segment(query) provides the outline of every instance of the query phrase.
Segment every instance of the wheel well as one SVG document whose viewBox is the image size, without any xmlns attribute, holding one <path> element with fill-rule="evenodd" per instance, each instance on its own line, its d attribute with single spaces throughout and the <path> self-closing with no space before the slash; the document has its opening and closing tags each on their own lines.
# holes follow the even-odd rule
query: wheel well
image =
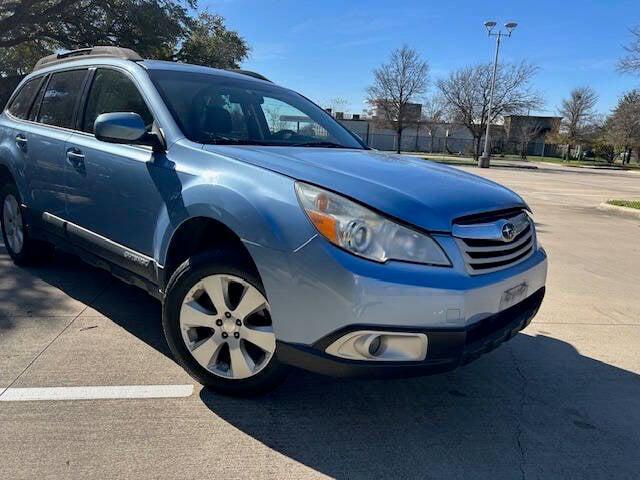
<svg viewBox="0 0 640 480">
<path fill-rule="evenodd" d="M 182 263 L 190 257 L 206 251 L 224 249 L 232 250 L 247 261 L 247 266 L 259 277 L 257 268 L 248 250 L 238 236 L 229 228 L 221 222 L 206 217 L 198 217 L 188 220 L 178 227 L 172 236 L 165 260 L 163 288 L 167 284 L 173 273 Z"/>
<path fill-rule="evenodd" d="M 10 183 L 15 183 L 14 179 L 9 170 L 6 166 L 2 165 L 0 165 L 0 187 L 4 187 L 6 185 Z"/>
</svg>

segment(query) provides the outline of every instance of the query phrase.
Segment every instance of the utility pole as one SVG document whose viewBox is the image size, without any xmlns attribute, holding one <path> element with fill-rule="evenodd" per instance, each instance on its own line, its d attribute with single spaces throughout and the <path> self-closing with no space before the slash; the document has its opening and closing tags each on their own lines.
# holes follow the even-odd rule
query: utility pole
<svg viewBox="0 0 640 480">
<path fill-rule="evenodd" d="M 499 56 L 499 52 L 502 36 L 511 37 L 513 30 L 517 27 L 517 23 L 513 22 L 509 22 L 504 25 L 508 32 L 504 34 L 501 30 L 493 34 L 493 30 L 497 23 L 493 21 L 487 21 L 484 24 L 488 31 L 488 35 L 496 37 L 496 46 L 493 69 L 490 88 L 490 92 L 485 137 L 484 150 L 483 154 L 479 160 L 478 165 L 481 168 L 489 168 L 490 164 L 490 134 L 491 118 L 493 106 L 493 100 L 496 78 Z"/>
</svg>

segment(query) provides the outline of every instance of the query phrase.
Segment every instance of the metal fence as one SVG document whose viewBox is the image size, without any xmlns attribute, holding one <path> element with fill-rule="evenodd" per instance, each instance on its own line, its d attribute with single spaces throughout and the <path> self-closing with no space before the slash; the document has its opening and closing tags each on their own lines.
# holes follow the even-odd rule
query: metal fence
<svg viewBox="0 0 640 480">
<path fill-rule="evenodd" d="M 409 152 L 427 152 L 431 153 L 468 154 L 472 153 L 474 148 L 473 139 L 448 137 L 438 137 L 407 135 L 403 135 L 402 139 L 401 150 Z M 380 150 L 391 151 L 397 150 L 398 142 L 398 136 L 393 134 L 370 134 L 363 138 L 369 147 Z"/>
<path fill-rule="evenodd" d="M 444 137 L 421 135 L 402 135 L 401 151 L 459 155 L 473 155 L 475 147 L 475 141 L 470 138 Z M 525 147 L 521 142 L 498 139 L 491 143 L 492 154 L 498 154 L 521 155 L 524 149 L 527 156 L 560 156 L 560 149 L 555 145 L 545 143 L 541 141 L 530 142 Z M 385 151 L 397 151 L 398 136 L 393 134 L 377 134 L 359 135 L 369 147 Z M 482 141 L 480 148 L 484 147 L 484 141 Z"/>
</svg>

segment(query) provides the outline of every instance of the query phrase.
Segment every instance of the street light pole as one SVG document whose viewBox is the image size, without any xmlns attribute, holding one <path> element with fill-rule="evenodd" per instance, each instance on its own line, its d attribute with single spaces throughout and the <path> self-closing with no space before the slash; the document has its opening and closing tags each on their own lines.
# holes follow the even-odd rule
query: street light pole
<svg viewBox="0 0 640 480">
<path fill-rule="evenodd" d="M 493 69 L 491 80 L 489 101 L 487 115 L 487 121 L 483 154 L 480 158 L 478 164 L 479 168 L 489 168 L 490 164 L 490 134 L 491 118 L 493 106 L 493 100 L 496 78 L 501 40 L 503 36 L 511 37 L 512 31 L 517 27 L 517 23 L 511 22 L 505 24 L 508 33 L 503 33 L 501 30 L 494 34 L 491 30 L 496 26 L 496 22 L 488 21 L 484 24 L 488 31 L 488 36 L 496 36 L 496 46 Z"/>
</svg>

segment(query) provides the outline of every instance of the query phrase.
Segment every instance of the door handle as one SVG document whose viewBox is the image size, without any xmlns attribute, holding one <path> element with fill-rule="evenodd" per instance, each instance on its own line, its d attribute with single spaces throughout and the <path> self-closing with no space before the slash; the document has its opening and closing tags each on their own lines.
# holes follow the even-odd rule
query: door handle
<svg viewBox="0 0 640 480">
<path fill-rule="evenodd" d="M 75 168 L 81 168 L 84 166 L 84 162 L 85 156 L 79 149 L 75 148 L 70 148 L 72 149 L 67 150 L 66 156 L 68 162 Z"/>
<path fill-rule="evenodd" d="M 17 147 L 22 150 L 26 149 L 27 143 L 27 138 L 22 134 L 18 134 L 15 138 L 15 142 Z"/>
</svg>

